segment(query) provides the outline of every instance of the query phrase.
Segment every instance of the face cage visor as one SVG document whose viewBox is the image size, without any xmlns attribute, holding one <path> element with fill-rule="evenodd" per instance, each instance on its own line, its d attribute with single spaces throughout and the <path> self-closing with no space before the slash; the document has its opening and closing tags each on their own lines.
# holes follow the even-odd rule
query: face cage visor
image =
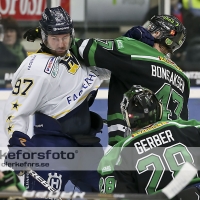
<svg viewBox="0 0 200 200">
<path fill-rule="evenodd" d="M 120 105 L 121 111 L 122 114 L 124 119 L 126 122 L 128 127 L 131 128 L 130 122 L 129 119 L 127 110 L 129 103 L 128 97 L 126 96 L 124 96 L 122 101 Z"/>
<path fill-rule="evenodd" d="M 131 127 L 131 124 L 132 126 L 134 122 L 131 123 L 130 119 L 131 117 L 134 121 L 138 121 L 136 120 L 138 119 L 134 120 L 134 119 L 132 114 L 129 114 L 127 110 L 128 110 L 129 102 L 127 95 L 126 97 L 125 95 L 120 105 L 122 115 L 123 115 L 124 120 L 125 120 L 127 125 L 130 129 L 135 127 Z M 144 114 L 142 113 L 143 114 L 135 112 L 136 115 L 140 118 L 144 118 Z"/>
<path fill-rule="evenodd" d="M 124 96 L 122 101 L 120 105 L 121 111 L 122 114 L 125 121 L 126 121 L 127 125 L 129 128 L 130 130 L 131 128 L 131 124 L 130 119 L 131 115 L 130 117 L 128 112 L 127 112 L 129 104 L 129 101 L 127 96 Z M 152 94 L 156 100 L 157 101 L 158 101 L 157 107 L 157 113 L 159 109 L 160 112 L 158 117 L 157 115 L 157 121 L 160 121 L 162 117 L 163 112 L 163 108 L 162 105 L 157 99 L 157 97 L 153 94 Z M 141 118 L 145 118 L 145 114 L 143 113 L 144 114 L 137 113 L 137 116 L 140 116 Z M 127 132 L 125 135 L 127 136 Z"/>
<path fill-rule="evenodd" d="M 45 46 L 51 50 L 56 51 L 56 49 L 53 49 L 48 43 L 48 35 L 46 34 L 45 33 L 41 28 L 41 33 L 42 41 L 45 45 Z M 75 36 L 74 31 L 74 30 L 73 28 L 71 34 L 69 31 L 70 35 L 70 39 L 68 43 L 68 41 L 66 41 L 66 46 L 65 50 L 68 51 L 71 47 L 72 43 L 74 40 L 74 34 Z M 53 34 L 48 34 L 51 35 L 53 36 Z M 58 34 L 56 35 L 60 35 L 62 34 Z M 61 33 L 64 34 L 66 33 Z M 67 32 L 66 34 L 68 34 Z"/>
<path fill-rule="evenodd" d="M 152 22 L 148 20 L 143 26 L 143 28 L 147 29 L 152 34 L 159 30 L 160 34 L 158 38 L 155 38 L 159 43 L 163 45 L 169 49 L 173 52 L 180 48 L 184 42 L 186 38 L 186 37 L 184 33 L 174 33 L 178 35 L 177 36 L 172 34 L 175 32 L 173 30 L 169 31 L 168 31 L 162 27 L 159 27 L 157 26 Z"/>
</svg>

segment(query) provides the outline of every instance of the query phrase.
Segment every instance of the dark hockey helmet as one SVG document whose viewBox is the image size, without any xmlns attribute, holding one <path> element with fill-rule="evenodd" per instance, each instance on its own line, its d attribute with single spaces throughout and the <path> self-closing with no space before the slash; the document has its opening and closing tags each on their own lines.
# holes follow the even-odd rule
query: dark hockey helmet
<svg viewBox="0 0 200 200">
<path fill-rule="evenodd" d="M 74 35 L 74 29 L 72 20 L 67 12 L 60 6 L 57 7 L 49 8 L 47 8 L 45 9 L 42 15 L 41 21 L 40 19 L 39 21 L 39 25 L 41 29 L 41 34 L 44 44 L 48 35 L 57 35 L 70 33 L 73 41 Z"/>
<path fill-rule="evenodd" d="M 139 85 L 133 85 L 129 91 L 125 93 L 122 101 L 120 105 L 121 107 L 121 111 L 126 122 L 129 128 L 141 128 L 153 123 L 154 123 L 160 120 L 162 116 L 162 105 L 158 100 L 154 93 L 150 90 L 146 88 L 144 88 Z"/>
<path fill-rule="evenodd" d="M 154 33 L 158 31 L 161 33 L 159 37 L 155 39 L 155 42 L 159 43 L 163 45 L 168 48 L 171 52 L 173 52 L 181 47 L 184 42 L 186 38 L 186 29 L 183 25 L 176 17 L 169 15 L 155 15 L 143 25 L 143 27 L 150 31 L 148 32 Z"/>
</svg>

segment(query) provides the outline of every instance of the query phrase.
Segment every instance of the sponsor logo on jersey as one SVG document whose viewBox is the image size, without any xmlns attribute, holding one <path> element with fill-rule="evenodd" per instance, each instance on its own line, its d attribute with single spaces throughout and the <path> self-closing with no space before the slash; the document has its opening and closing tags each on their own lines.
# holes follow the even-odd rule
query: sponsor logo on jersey
<svg viewBox="0 0 200 200">
<path fill-rule="evenodd" d="M 35 54 L 30 61 L 28 65 L 28 69 L 29 71 L 31 67 L 34 60 L 36 56 Z"/>
<path fill-rule="evenodd" d="M 124 48 L 124 46 L 122 40 L 116 40 L 118 49 L 120 49 Z"/>
<path fill-rule="evenodd" d="M 80 65 L 78 61 L 74 55 L 73 54 L 69 54 L 67 58 L 65 60 L 61 60 L 61 61 L 60 63 L 64 65 L 69 73 L 75 75 L 73 74 L 77 74 L 76 73 L 80 67 Z"/>
<path fill-rule="evenodd" d="M 59 71 L 59 63 L 56 63 L 53 67 L 51 74 L 51 75 L 54 79 L 57 75 Z"/>
<path fill-rule="evenodd" d="M 178 70 L 182 72 L 182 71 L 171 59 L 164 57 L 159 56 L 158 58 L 160 58 L 158 59 L 169 64 L 173 66 Z"/>
<path fill-rule="evenodd" d="M 143 129 L 141 129 L 135 133 L 131 135 L 133 136 L 131 137 L 134 137 L 147 132 L 158 128 L 165 125 L 169 123 L 170 122 L 163 122 L 156 124 L 148 126 L 147 126 Z"/>
<path fill-rule="evenodd" d="M 109 50 L 113 50 L 114 44 L 114 40 L 113 39 L 109 40 L 105 40 L 96 38 L 95 41 L 97 41 L 99 45 L 100 45 L 105 49 Z"/>
<path fill-rule="evenodd" d="M 39 127 L 37 128 L 42 127 L 43 127 L 43 124 L 38 124 L 40 125 L 35 125 L 35 127 Z"/>
<path fill-rule="evenodd" d="M 26 146 L 25 143 L 26 143 L 26 139 L 24 138 L 19 138 L 19 140 L 22 146 Z"/>
<path fill-rule="evenodd" d="M 53 173 L 48 173 L 48 178 L 47 182 L 51 185 L 51 187 L 55 188 L 57 191 L 60 191 L 62 183 L 62 176 L 63 175 L 59 174 L 59 177 L 57 173 L 51 174 Z"/>
<path fill-rule="evenodd" d="M 108 166 L 103 167 L 102 172 L 106 172 L 111 171 L 111 166 L 110 165 Z"/>
<path fill-rule="evenodd" d="M 90 72 L 86 78 L 82 80 L 84 81 L 83 82 L 81 90 L 79 90 L 75 93 L 70 94 L 72 95 L 67 96 L 67 100 L 68 104 L 70 104 L 74 102 L 75 101 L 80 101 L 80 99 L 78 98 L 82 97 L 82 93 L 83 95 L 87 89 L 89 92 L 89 87 L 90 89 L 93 85 L 97 77 L 94 73 L 95 72 L 91 71 Z"/>
<path fill-rule="evenodd" d="M 45 73 L 50 74 L 52 69 L 54 65 L 54 60 L 57 58 L 54 57 L 53 57 L 49 58 L 49 59 L 46 66 L 44 70 Z"/>
</svg>

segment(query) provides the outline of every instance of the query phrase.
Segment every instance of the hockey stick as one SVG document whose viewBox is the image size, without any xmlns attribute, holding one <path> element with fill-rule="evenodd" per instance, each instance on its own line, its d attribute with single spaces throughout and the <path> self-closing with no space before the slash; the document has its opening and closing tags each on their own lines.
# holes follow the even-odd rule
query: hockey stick
<svg viewBox="0 0 200 200">
<path fill-rule="evenodd" d="M 30 175 L 39 182 L 50 191 L 52 192 L 56 192 L 57 191 L 54 187 L 50 186 L 50 184 L 40 176 L 34 171 L 33 170 L 29 168 L 28 172 L 27 170 L 27 176 L 29 174 Z M 59 198 L 59 200 L 62 200 L 62 198 Z"/>
<path fill-rule="evenodd" d="M 182 167 L 178 173 L 175 177 L 166 187 L 162 189 L 162 193 L 163 193 L 170 199 L 176 196 L 180 191 L 184 189 L 197 174 L 198 170 L 191 164 L 187 162 L 182 166 Z"/>
<path fill-rule="evenodd" d="M 37 180 L 43 185 L 50 190 L 51 189 L 55 191 L 40 191 L 40 192 L 35 191 L 15 192 L 0 192 L 0 198 L 16 197 L 17 196 L 21 198 L 53 198 L 72 199 L 78 198 L 91 199 L 100 199 L 98 198 L 107 199 L 122 199 L 153 200 L 165 200 L 170 199 L 174 197 L 182 190 L 186 187 L 197 173 L 197 169 L 192 165 L 189 163 L 185 163 L 175 178 L 164 188 L 158 193 L 150 195 L 134 194 L 109 194 L 83 193 L 85 192 L 80 193 L 74 192 L 76 193 L 70 192 L 69 193 L 56 191 L 47 182 L 35 172 L 32 170 L 29 171 L 30 175 L 34 177 Z"/>
<path fill-rule="evenodd" d="M 27 190 L 29 189 L 29 175 L 27 171 L 26 171 L 24 175 L 24 185 Z"/>
<path fill-rule="evenodd" d="M 29 174 L 30 175 L 40 183 L 50 191 L 54 192 L 57 190 L 55 188 L 51 187 L 49 183 L 40 176 L 34 171 L 31 169 L 30 168 L 27 172 L 27 174 Z"/>
</svg>

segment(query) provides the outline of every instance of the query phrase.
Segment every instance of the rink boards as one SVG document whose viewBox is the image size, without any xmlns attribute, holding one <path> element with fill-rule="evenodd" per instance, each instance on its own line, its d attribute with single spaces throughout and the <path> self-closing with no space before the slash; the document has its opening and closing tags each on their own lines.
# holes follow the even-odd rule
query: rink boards
<svg viewBox="0 0 200 200">
<path fill-rule="evenodd" d="M 195 119 L 200 121 L 200 112 L 199 114 L 200 106 L 200 88 L 194 87 L 190 89 L 190 98 L 188 103 L 189 113 L 189 119 Z M 91 110 L 98 113 L 102 118 L 106 119 L 107 111 L 107 105 L 108 89 L 99 89 L 96 99 L 94 103 L 91 107 Z M 4 131 L 2 129 L 3 126 L 2 121 L 2 112 L 4 105 L 5 102 L 9 95 L 11 91 L 12 90 L 0 90 L 0 132 Z M 102 134 L 98 134 L 98 135 L 101 139 L 101 142 L 103 146 L 107 146 L 108 137 L 107 136 L 107 127 L 105 124 L 103 130 Z M 33 119 L 31 116 L 31 121 L 30 126 L 34 125 L 33 124 Z M 32 128 L 29 129 L 29 134 L 31 135 Z"/>
</svg>

